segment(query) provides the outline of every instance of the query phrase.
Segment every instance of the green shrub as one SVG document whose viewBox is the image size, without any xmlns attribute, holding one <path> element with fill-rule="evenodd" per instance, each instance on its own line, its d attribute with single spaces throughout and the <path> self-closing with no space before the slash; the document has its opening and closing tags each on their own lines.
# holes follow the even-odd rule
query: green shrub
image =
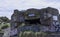
<svg viewBox="0 0 60 37">
<path fill-rule="evenodd" d="M 6 25 L 1 28 L 2 29 L 8 28 L 8 25 Z"/>
<path fill-rule="evenodd" d="M 20 37 L 46 37 L 47 33 L 43 32 L 34 32 L 30 31 L 26 31 L 24 32 L 20 32 Z"/>
<path fill-rule="evenodd" d="M 20 35 L 20 37 L 35 37 L 35 36 L 34 32 L 30 31 L 24 31 L 26 32 L 21 32 Z"/>
</svg>

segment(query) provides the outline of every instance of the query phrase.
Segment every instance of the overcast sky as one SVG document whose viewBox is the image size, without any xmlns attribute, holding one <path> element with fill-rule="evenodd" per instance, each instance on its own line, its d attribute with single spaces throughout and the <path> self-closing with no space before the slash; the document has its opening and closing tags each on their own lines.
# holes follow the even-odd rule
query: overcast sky
<svg viewBox="0 0 60 37">
<path fill-rule="evenodd" d="M 8 16 L 6 17 L 10 18 L 12 14 L 14 9 L 23 10 L 25 10 L 29 8 L 39 8 L 37 9 L 48 7 L 52 7 L 58 9 L 60 13 L 60 0 L 0 0 L 0 16 Z"/>
</svg>

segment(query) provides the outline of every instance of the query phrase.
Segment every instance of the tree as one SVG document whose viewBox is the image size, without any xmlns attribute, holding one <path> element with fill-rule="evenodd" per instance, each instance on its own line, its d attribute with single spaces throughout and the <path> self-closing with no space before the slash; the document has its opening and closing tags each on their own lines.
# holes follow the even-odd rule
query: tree
<svg viewBox="0 0 60 37">
<path fill-rule="evenodd" d="M 0 17 L 0 19 L 4 22 L 9 22 L 9 19 L 6 17 Z"/>
</svg>

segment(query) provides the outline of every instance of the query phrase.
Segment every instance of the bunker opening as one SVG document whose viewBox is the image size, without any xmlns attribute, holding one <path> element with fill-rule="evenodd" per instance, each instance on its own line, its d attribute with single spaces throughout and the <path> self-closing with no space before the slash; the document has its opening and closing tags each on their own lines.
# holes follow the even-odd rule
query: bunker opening
<svg viewBox="0 0 60 37">
<path fill-rule="evenodd" d="M 27 24 L 41 24 L 40 19 L 39 17 L 38 19 L 35 19 L 25 20 L 26 25 Z"/>
</svg>

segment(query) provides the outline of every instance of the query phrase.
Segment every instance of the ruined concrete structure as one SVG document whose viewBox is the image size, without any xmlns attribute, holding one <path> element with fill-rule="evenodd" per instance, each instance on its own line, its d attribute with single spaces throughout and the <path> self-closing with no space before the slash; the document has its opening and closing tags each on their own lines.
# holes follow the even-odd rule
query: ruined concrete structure
<svg viewBox="0 0 60 37">
<path fill-rule="evenodd" d="M 57 9 L 49 7 L 45 8 L 39 9 L 30 8 L 32 9 L 23 10 L 25 11 L 14 10 L 14 12 L 11 17 L 11 30 L 16 29 L 18 30 L 17 34 L 19 31 L 23 31 L 30 30 L 37 32 L 35 31 L 40 31 L 47 32 L 45 31 L 54 32 L 60 31 L 60 18 L 59 11 Z M 21 26 L 24 22 L 24 26 L 22 28 Z M 34 29 L 35 29 L 36 30 L 34 30 Z"/>
</svg>

